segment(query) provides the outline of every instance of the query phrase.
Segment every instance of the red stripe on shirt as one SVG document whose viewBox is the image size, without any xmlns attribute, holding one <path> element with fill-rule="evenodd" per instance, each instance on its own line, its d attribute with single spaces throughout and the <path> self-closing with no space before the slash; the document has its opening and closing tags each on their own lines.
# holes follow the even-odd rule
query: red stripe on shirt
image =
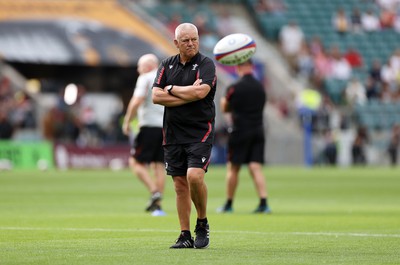
<svg viewBox="0 0 400 265">
<path fill-rule="evenodd" d="M 157 84 L 160 84 L 162 76 L 163 76 L 165 69 L 165 68 L 164 66 L 161 70 L 157 80 Z"/>
<path fill-rule="evenodd" d="M 205 142 L 210 134 L 212 130 L 212 126 L 211 122 L 208 122 L 208 126 L 209 128 L 208 130 L 202 139 L 201 142 Z"/>
</svg>

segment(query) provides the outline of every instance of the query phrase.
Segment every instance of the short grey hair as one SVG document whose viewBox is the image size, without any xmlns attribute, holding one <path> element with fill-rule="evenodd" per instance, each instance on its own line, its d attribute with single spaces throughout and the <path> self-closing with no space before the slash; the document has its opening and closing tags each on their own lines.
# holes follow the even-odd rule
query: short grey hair
<svg viewBox="0 0 400 265">
<path fill-rule="evenodd" d="M 178 39 L 181 34 L 182 31 L 186 29 L 192 29 L 196 31 L 196 32 L 198 36 L 198 30 L 196 26 L 194 24 L 190 23 L 183 23 L 179 25 L 178 25 L 175 30 L 175 39 Z"/>
</svg>

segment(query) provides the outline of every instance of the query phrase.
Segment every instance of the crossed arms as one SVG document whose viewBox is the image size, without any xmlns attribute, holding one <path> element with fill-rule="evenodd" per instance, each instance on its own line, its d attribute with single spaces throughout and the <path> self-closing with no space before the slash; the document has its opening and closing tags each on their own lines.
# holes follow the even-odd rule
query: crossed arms
<svg viewBox="0 0 400 265">
<path fill-rule="evenodd" d="M 201 84 L 203 79 L 197 79 L 192 85 L 186 86 L 178 86 L 174 85 L 170 93 L 166 90 L 171 86 L 169 85 L 163 88 L 157 87 L 153 87 L 152 92 L 152 97 L 153 103 L 162 105 L 168 107 L 172 107 L 179 106 L 195 101 L 205 98 L 211 89 L 211 87 L 207 84 Z"/>
</svg>

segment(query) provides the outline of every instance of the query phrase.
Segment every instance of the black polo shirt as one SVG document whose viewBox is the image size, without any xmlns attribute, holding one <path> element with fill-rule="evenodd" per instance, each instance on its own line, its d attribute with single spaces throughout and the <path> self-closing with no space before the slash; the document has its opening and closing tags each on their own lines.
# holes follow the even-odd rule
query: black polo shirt
<svg viewBox="0 0 400 265">
<path fill-rule="evenodd" d="M 233 131 L 238 132 L 245 133 L 250 130 L 263 129 L 263 110 L 266 103 L 266 93 L 262 84 L 251 74 L 245 75 L 227 89 L 226 96 L 228 102 L 231 110 L 233 123 Z"/>
<path fill-rule="evenodd" d="M 164 134 L 164 145 L 171 144 L 180 144 L 204 142 L 212 144 L 214 136 L 214 127 L 215 111 L 214 98 L 216 91 L 216 87 L 217 81 L 214 62 L 209 58 L 199 53 L 193 57 L 191 61 L 184 64 L 180 63 L 180 58 L 179 54 L 168 58 L 162 61 L 158 70 L 153 86 L 163 88 L 168 85 L 187 86 L 192 85 L 198 78 L 202 79 L 202 84 L 207 84 L 212 88 L 205 98 L 176 107 L 165 107 L 163 124 Z"/>
</svg>

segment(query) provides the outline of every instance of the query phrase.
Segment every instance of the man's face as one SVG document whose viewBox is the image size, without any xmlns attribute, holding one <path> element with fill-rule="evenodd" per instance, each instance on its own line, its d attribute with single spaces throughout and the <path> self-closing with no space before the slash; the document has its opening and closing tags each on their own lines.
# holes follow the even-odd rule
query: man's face
<svg viewBox="0 0 400 265">
<path fill-rule="evenodd" d="M 178 37 L 174 42 L 176 46 L 179 50 L 179 52 L 182 58 L 187 61 L 197 54 L 199 50 L 199 37 L 196 31 L 192 29 L 184 29 Z"/>
</svg>

